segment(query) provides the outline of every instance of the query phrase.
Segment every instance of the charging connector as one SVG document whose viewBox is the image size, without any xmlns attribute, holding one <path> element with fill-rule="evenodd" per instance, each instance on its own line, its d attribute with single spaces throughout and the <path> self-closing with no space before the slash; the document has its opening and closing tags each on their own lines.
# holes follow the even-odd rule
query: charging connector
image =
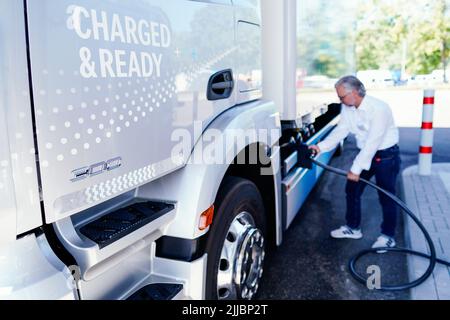
<svg viewBox="0 0 450 320">
<path fill-rule="evenodd" d="M 312 165 L 313 165 L 311 157 L 313 156 L 313 150 L 309 149 L 308 145 L 302 142 L 296 144 L 297 154 L 297 164 L 298 166 L 303 168 L 312 169 Z"/>
</svg>

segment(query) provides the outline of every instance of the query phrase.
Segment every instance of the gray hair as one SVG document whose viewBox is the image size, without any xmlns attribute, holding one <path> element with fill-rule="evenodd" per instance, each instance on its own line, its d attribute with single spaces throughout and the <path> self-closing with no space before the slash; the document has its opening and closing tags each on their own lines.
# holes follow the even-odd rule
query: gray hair
<svg viewBox="0 0 450 320">
<path fill-rule="evenodd" d="M 364 85 L 359 79 L 354 76 L 349 75 L 351 76 L 345 76 L 338 80 L 335 85 L 335 88 L 338 88 L 340 86 L 344 86 L 345 89 L 349 91 L 356 90 L 359 96 L 364 98 L 366 94 L 366 90 Z"/>
</svg>

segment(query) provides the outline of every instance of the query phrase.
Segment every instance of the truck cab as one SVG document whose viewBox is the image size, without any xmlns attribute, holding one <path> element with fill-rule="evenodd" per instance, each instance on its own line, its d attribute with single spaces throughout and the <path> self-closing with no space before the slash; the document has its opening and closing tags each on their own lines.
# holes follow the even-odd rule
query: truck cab
<svg viewBox="0 0 450 320">
<path fill-rule="evenodd" d="M 282 19 L 280 8 L 297 5 L 295 0 L 276 5 L 268 1 L 246 0 L 132 0 L 121 3 L 112 0 L 92 1 L 23 1 L 5 0 L 0 3 L 2 53 L 0 57 L 0 133 L 3 138 L 0 151 L 0 295 L 2 299 L 249 299 L 255 297 L 263 270 L 264 259 L 269 243 L 281 244 L 283 231 L 287 229 L 322 172 L 317 168 L 307 171 L 297 166 L 297 151 L 291 147 L 300 141 L 315 143 L 331 132 L 338 119 L 339 106 L 326 104 L 316 105 L 308 112 L 297 113 L 295 70 L 282 57 L 293 45 L 278 44 L 266 28 L 280 28 L 280 32 L 296 31 Z M 278 90 L 283 77 L 289 87 Z M 328 161 L 332 152 L 320 156 L 322 161 Z M 276 20 L 267 15 L 272 9 Z"/>
</svg>

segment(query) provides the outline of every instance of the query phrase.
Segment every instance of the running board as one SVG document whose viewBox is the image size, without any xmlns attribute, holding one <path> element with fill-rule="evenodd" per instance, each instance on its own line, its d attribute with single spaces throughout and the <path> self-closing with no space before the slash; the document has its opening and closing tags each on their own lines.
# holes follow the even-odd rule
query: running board
<svg viewBox="0 0 450 320">
<path fill-rule="evenodd" d="M 64 247 L 74 258 L 79 269 L 81 277 L 84 281 L 82 285 L 97 286 L 102 282 L 103 277 L 107 277 L 114 268 L 119 268 L 135 257 L 144 265 L 140 266 L 136 261 L 139 268 L 146 269 L 150 268 L 146 259 L 140 259 L 151 252 L 152 244 L 163 235 L 163 230 L 176 217 L 176 202 L 165 201 L 135 197 L 130 193 L 118 197 L 73 216 L 57 221 L 54 225 L 55 232 Z M 146 276 L 144 271 L 142 277 Z"/>
<path fill-rule="evenodd" d="M 143 226 L 155 220 L 174 209 L 174 205 L 160 202 L 148 201 L 132 204 L 114 211 L 80 228 L 79 232 L 88 238 L 98 244 L 99 248 L 101 249 L 113 243 L 138 229 Z"/>
<path fill-rule="evenodd" d="M 183 284 L 158 283 L 154 283 L 146 286 L 142 288 L 129 297 L 127 300 L 171 300 L 177 296 L 183 289 Z"/>
</svg>

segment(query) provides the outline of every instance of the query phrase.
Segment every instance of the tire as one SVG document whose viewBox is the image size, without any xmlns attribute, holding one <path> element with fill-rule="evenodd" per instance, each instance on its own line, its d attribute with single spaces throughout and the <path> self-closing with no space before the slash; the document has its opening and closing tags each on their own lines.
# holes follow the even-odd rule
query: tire
<svg viewBox="0 0 450 320">
<path fill-rule="evenodd" d="M 248 180 L 236 177 L 226 177 L 219 191 L 215 204 L 216 208 L 214 218 L 206 244 L 207 260 L 206 288 L 205 295 L 207 300 L 252 299 L 258 290 L 259 282 L 262 276 L 265 253 L 265 247 L 266 225 L 264 205 L 261 195 L 255 184 Z M 221 279 L 218 283 L 219 275 Z"/>
</svg>

